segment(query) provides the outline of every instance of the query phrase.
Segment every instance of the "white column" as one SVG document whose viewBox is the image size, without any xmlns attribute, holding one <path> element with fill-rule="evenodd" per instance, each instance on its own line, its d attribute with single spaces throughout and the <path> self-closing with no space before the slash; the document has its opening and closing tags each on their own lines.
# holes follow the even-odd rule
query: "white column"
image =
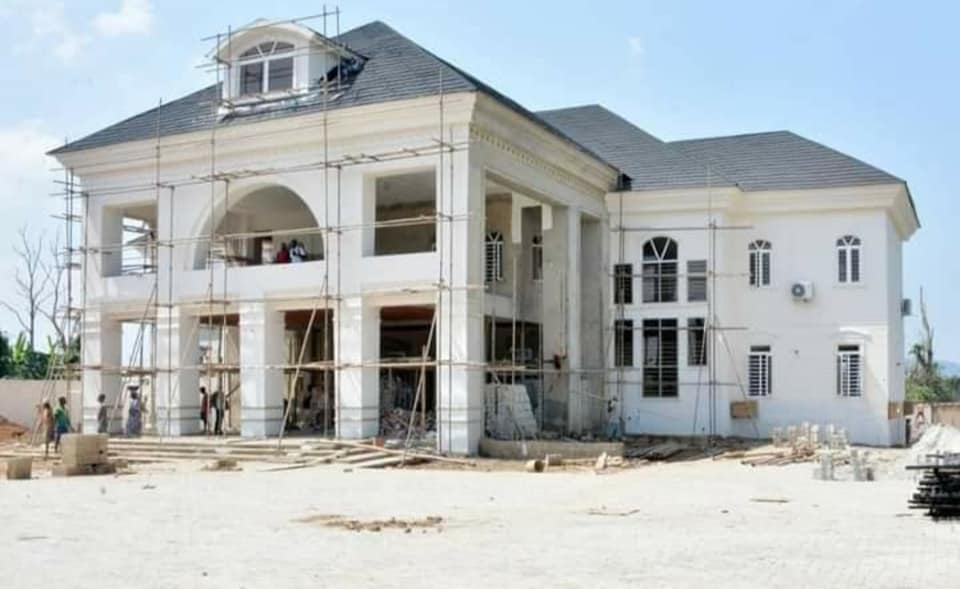
<svg viewBox="0 0 960 589">
<path fill-rule="evenodd" d="M 581 223 L 581 210 L 569 206 L 565 216 L 567 226 L 566 259 L 566 271 L 565 306 L 567 310 L 566 318 L 565 341 L 566 358 L 564 366 L 568 371 L 567 430 L 571 433 L 578 433 L 582 426 L 582 412 L 587 409 L 587 401 L 581 397 L 582 387 L 581 388 L 582 377 L 580 370 L 582 365 L 581 350 L 581 250 L 582 246 Z"/>
<path fill-rule="evenodd" d="M 114 413 L 113 408 L 121 392 L 121 378 L 117 371 L 122 364 L 122 329 L 121 322 L 105 316 L 100 311 L 88 309 L 84 316 L 81 348 L 84 368 L 82 375 L 83 386 L 81 426 L 84 433 L 97 433 L 99 404 L 97 399 L 100 394 L 105 394 L 110 418 L 108 429 L 110 433 L 118 433 L 122 431 L 122 408 Z M 55 407 L 56 399 L 50 399 L 51 405 Z"/>
<path fill-rule="evenodd" d="M 363 364 L 376 364 L 380 354 L 380 323 L 379 308 L 368 303 L 361 297 L 354 297 L 343 301 L 340 307 L 340 317 L 333 318 L 339 323 L 337 328 L 339 348 L 335 350 L 337 363 L 342 367 L 336 372 L 336 387 L 339 406 L 337 413 L 337 436 L 341 438 L 356 439 L 376 436 L 379 429 L 379 369 L 375 366 L 363 366 Z"/>
<path fill-rule="evenodd" d="M 157 371 L 156 386 L 154 390 L 156 433 L 161 436 L 177 436 L 198 433 L 201 427 L 200 416 L 199 371 L 197 367 L 200 361 L 199 336 L 199 318 L 175 307 L 159 307 L 157 311 Z"/>
<path fill-rule="evenodd" d="M 450 184 L 447 178 L 438 193 L 442 199 L 438 210 L 445 214 L 454 215 L 457 220 L 442 221 L 440 230 L 444 279 L 449 288 L 441 292 L 437 342 L 438 370 L 438 437 L 441 450 L 461 454 L 476 454 L 483 431 L 483 387 L 484 383 L 483 308 L 482 280 L 485 201 L 484 172 L 481 162 L 473 161 L 468 150 L 454 154 L 453 199 L 449 196 Z M 452 258 L 452 272 L 449 262 Z"/>
<path fill-rule="evenodd" d="M 278 435 L 281 429 L 285 383 L 284 374 L 281 365 L 285 362 L 284 319 L 283 313 L 276 310 L 266 303 L 244 303 L 240 307 L 240 372 L 241 384 L 240 393 L 242 405 L 241 412 L 241 434 L 245 437 L 262 437 Z"/>
</svg>

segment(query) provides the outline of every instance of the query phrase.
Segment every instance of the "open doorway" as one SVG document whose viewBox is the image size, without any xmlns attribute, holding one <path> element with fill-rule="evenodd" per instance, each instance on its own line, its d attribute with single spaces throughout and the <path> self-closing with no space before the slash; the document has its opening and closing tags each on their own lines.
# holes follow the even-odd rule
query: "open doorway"
<svg viewBox="0 0 960 589">
<path fill-rule="evenodd" d="M 386 439 L 405 440 L 409 432 L 412 439 L 419 441 L 427 441 L 435 434 L 436 380 L 435 360 L 436 338 L 433 305 L 420 306 L 399 306 L 382 308 L 380 314 L 381 335 L 380 340 L 380 435 Z"/>
<path fill-rule="evenodd" d="M 336 421 L 333 361 L 334 351 L 333 313 L 327 310 L 294 310 L 285 312 L 286 338 L 286 358 L 284 402 L 284 414 L 288 417 L 283 432 L 292 434 L 299 433 L 331 437 L 335 434 Z"/>
</svg>

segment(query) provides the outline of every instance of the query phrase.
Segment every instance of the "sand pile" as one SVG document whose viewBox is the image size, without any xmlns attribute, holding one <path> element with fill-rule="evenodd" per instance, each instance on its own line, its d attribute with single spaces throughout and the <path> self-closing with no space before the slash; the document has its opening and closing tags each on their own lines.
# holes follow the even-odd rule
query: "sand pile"
<svg viewBox="0 0 960 589">
<path fill-rule="evenodd" d="M 19 424 L 10 421 L 0 414 L 0 441 L 12 440 L 17 439 L 24 435 L 28 430 L 27 428 Z"/>
<path fill-rule="evenodd" d="M 960 429 L 948 425 L 934 424 L 927 427 L 921 437 L 909 450 L 905 456 L 896 462 L 893 474 L 896 478 L 914 478 L 918 476 L 917 471 L 906 471 L 905 466 L 930 463 L 934 461 L 928 458 L 929 454 L 960 453 Z"/>
</svg>

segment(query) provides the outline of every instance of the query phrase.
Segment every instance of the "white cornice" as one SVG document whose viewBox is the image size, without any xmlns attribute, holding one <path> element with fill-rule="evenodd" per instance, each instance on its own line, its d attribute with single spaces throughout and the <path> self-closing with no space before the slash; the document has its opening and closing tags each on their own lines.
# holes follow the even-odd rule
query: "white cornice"
<svg viewBox="0 0 960 589">
<path fill-rule="evenodd" d="M 344 142 L 354 138 L 395 134 L 417 129 L 426 130 L 439 129 L 440 113 L 438 96 L 387 102 L 363 106 L 328 110 L 324 121 L 324 113 L 320 112 L 247 123 L 239 123 L 198 131 L 161 137 L 159 143 L 163 166 L 209 160 L 211 140 L 215 132 L 217 157 L 293 148 L 304 145 L 317 146 L 322 140 L 324 126 L 328 130 L 330 142 Z M 64 167 L 77 169 L 80 176 L 116 173 L 133 173 L 154 168 L 158 142 L 154 138 L 56 155 Z M 444 95 L 443 120 L 446 126 L 469 124 L 476 95 L 471 92 Z"/>
</svg>

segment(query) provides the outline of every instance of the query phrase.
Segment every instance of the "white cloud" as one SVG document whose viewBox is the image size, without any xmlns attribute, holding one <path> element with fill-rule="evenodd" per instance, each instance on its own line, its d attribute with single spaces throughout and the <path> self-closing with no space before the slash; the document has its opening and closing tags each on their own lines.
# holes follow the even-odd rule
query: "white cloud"
<svg viewBox="0 0 960 589">
<path fill-rule="evenodd" d="M 645 48 L 643 42 L 641 38 L 635 36 L 627 39 L 627 43 L 631 54 L 638 56 L 642 56 L 645 52 Z"/>
<path fill-rule="evenodd" d="M 153 9 L 149 0 L 122 0 L 121 6 L 117 12 L 106 12 L 98 14 L 93 21 L 94 27 L 102 36 L 115 36 L 133 34 L 146 34 L 151 31 L 154 18 Z"/>
<path fill-rule="evenodd" d="M 63 3 L 59 2 L 43 3 L 35 6 L 31 15 L 31 28 L 32 38 L 26 43 L 19 46 L 19 50 L 33 50 L 47 43 L 53 54 L 65 63 L 72 63 L 91 40 L 89 35 L 76 31 L 68 24 Z"/>
</svg>

